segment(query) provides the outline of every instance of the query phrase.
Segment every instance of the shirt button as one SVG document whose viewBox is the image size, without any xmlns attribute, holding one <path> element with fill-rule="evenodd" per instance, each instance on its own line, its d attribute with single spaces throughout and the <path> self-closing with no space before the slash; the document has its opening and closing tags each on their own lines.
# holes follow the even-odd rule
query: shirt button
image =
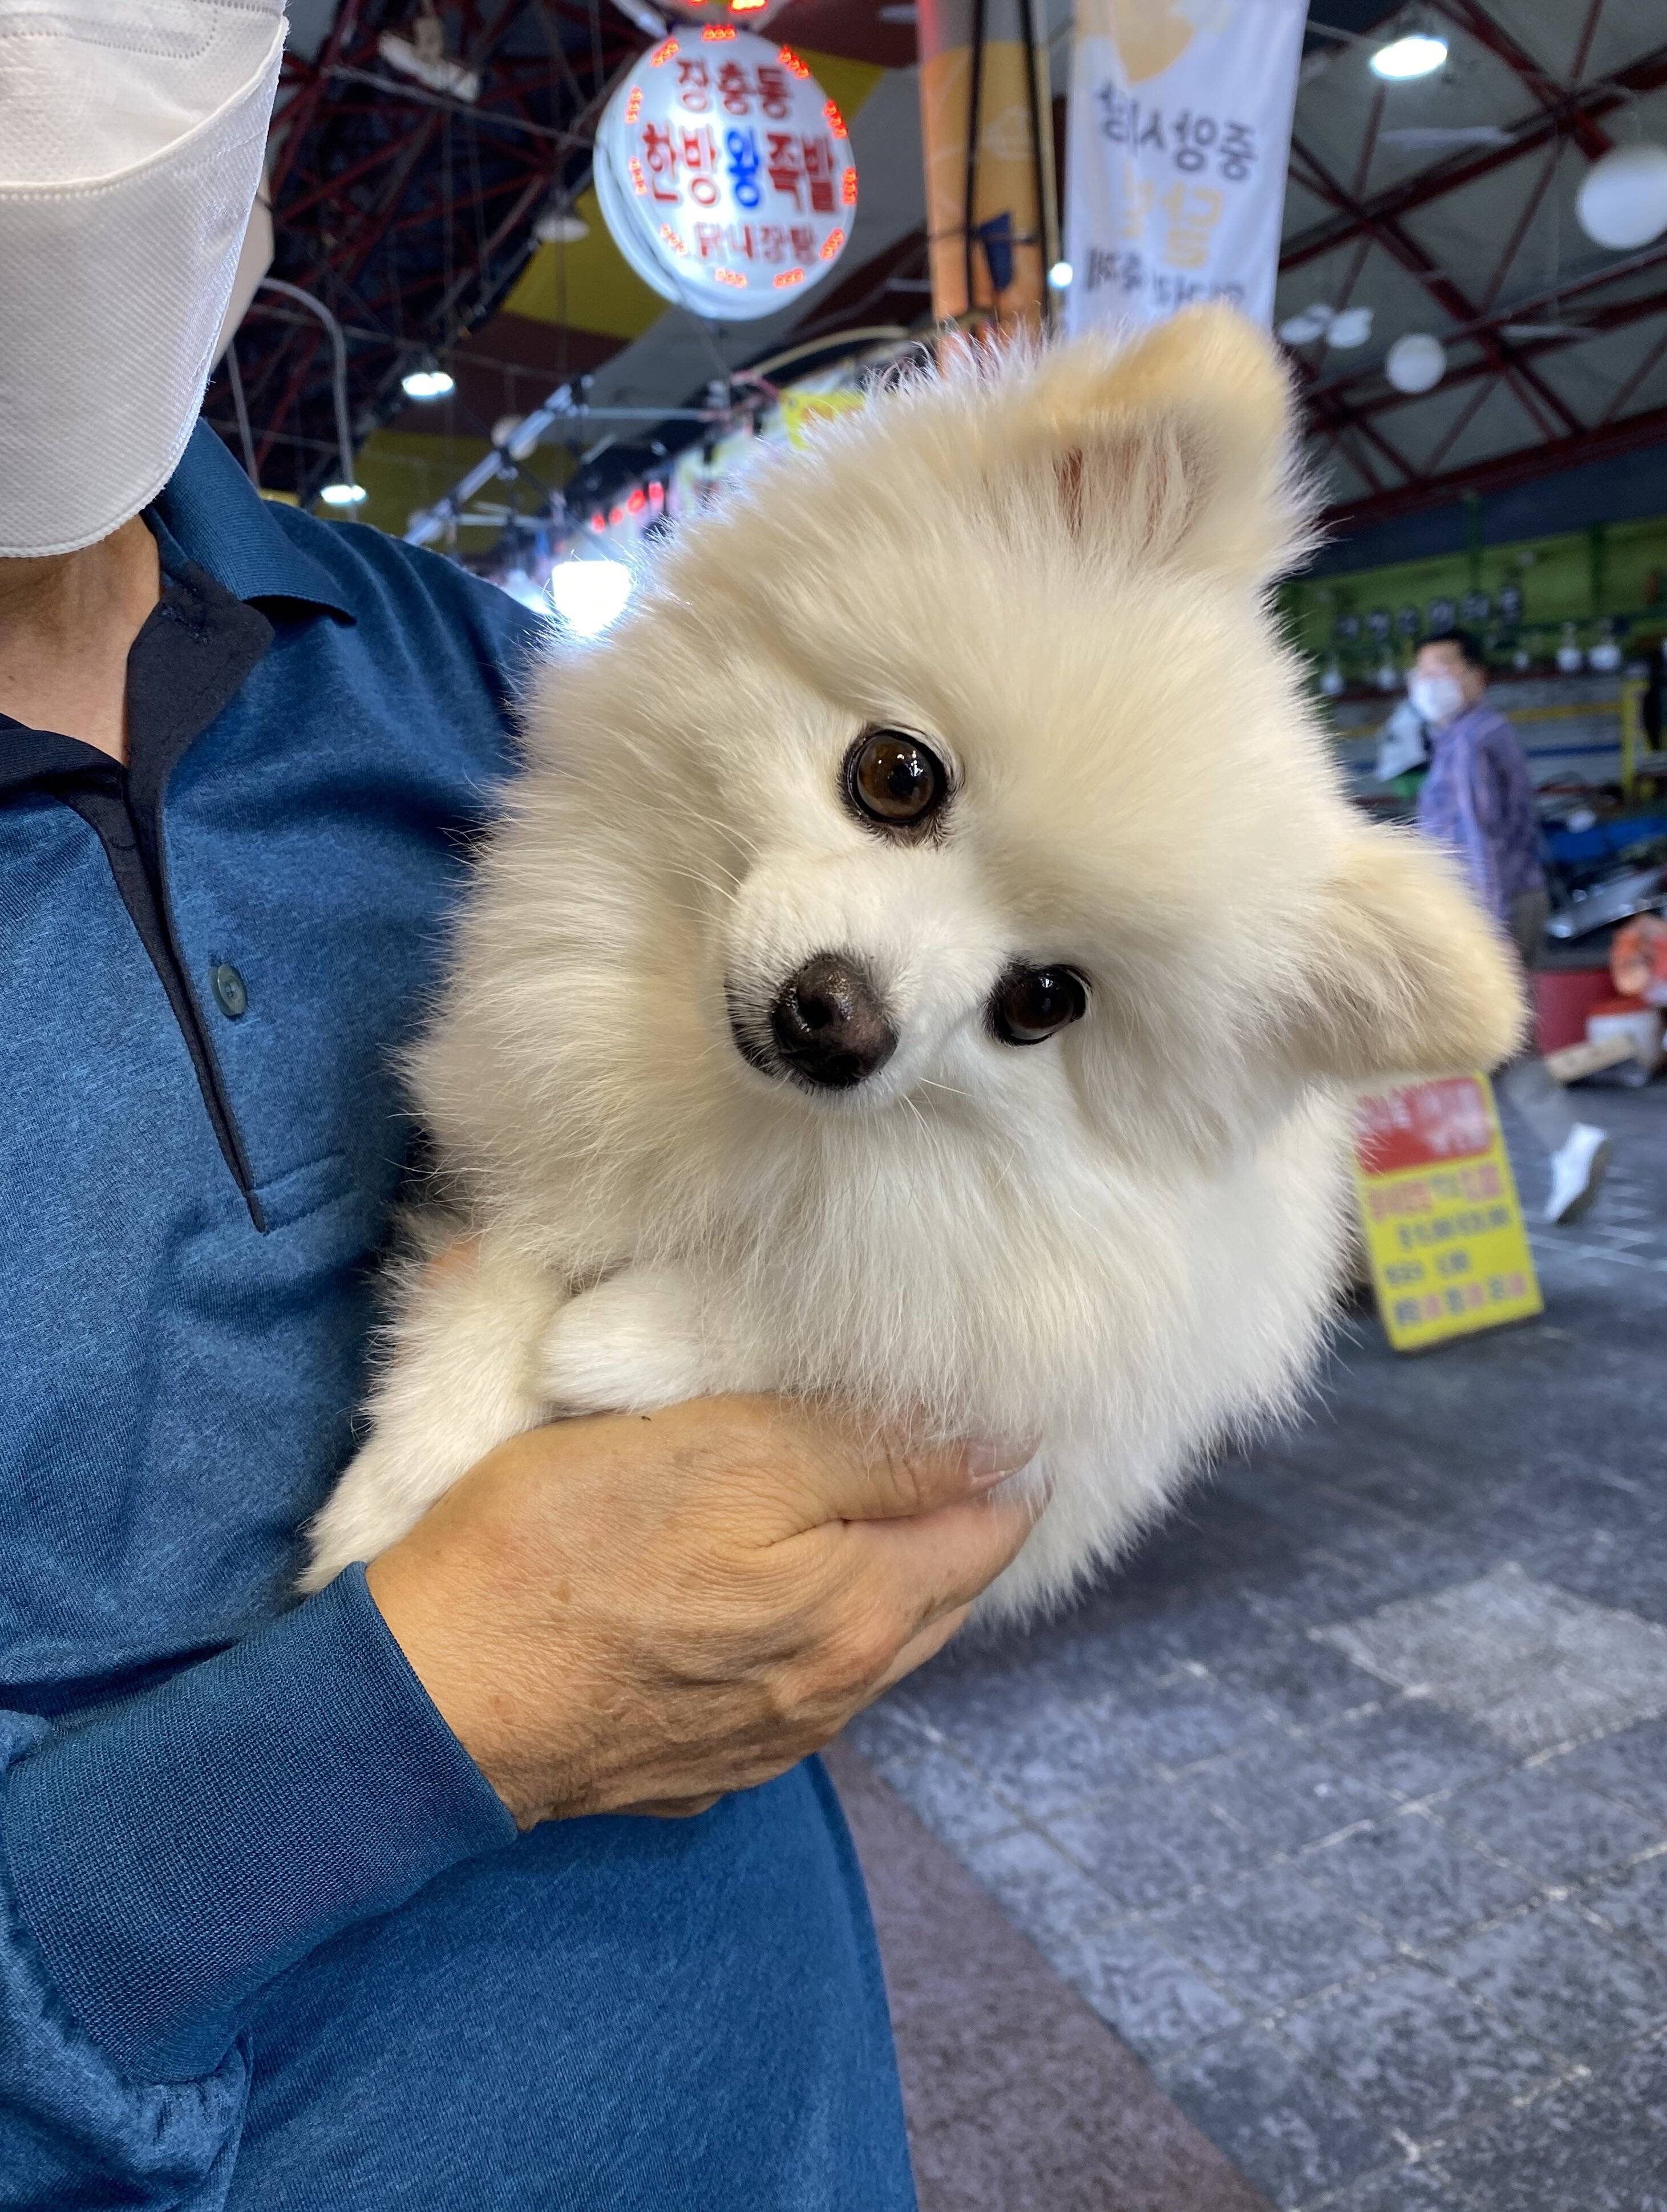
<svg viewBox="0 0 1667 2212">
<path fill-rule="evenodd" d="M 236 968 L 228 963 L 218 961 L 210 969 L 210 982 L 214 996 L 221 1010 L 228 1018 L 238 1019 L 246 1011 L 247 994 L 244 980 Z"/>
</svg>

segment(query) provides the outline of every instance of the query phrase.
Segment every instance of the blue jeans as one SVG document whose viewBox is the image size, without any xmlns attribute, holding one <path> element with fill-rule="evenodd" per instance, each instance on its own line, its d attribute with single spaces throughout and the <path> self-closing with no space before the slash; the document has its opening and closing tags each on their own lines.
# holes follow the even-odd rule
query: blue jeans
<svg viewBox="0 0 1667 2212">
<path fill-rule="evenodd" d="M 566 2212 L 914 2212 L 915 2200 L 884 1990 L 860 1871 L 830 1784 L 814 1760 L 686 1822 L 611 1817 L 545 1826 L 502 1852 L 456 1867 L 397 1911 L 328 1943 L 272 1985 L 249 2027 L 252 2083 L 227 2212 L 485 2212 L 536 2207 Z"/>
</svg>

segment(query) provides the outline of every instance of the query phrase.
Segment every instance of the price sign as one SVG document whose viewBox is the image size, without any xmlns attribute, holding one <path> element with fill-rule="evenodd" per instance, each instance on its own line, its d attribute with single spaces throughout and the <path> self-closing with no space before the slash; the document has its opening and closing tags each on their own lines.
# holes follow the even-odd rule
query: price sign
<svg viewBox="0 0 1667 2212">
<path fill-rule="evenodd" d="M 723 24 L 673 34 L 641 58 L 616 89 L 597 131 L 595 174 L 599 204 L 610 231 L 637 274 L 663 296 L 709 319 L 750 320 L 779 312 L 794 295 L 824 281 L 844 252 L 858 204 L 857 176 L 846 125 L 837 108 L 793 51 Z"/>
<path fill-rule="evenodd" d="M 1355 1180 L 1379 1313 L 1395 1350 L 1412 1351 L 1540 1313 L 1543 1306 L 1488 1079 L 1478 1074 L 1414 1085 L 1358 1101 L 1355 1131 Z"/>
</svg>

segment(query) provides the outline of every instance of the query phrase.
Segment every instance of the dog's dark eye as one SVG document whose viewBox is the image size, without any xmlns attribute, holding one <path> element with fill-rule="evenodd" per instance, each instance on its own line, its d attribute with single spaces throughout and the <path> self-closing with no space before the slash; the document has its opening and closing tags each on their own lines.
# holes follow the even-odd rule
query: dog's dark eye
<svg viewBox="0 0 1667 2212">
<path fill-rule="evenodd" d="M 1002 978 L 992 997 L 989 1010 L 990 1024 L 997 1037 L 1012 1045 L 1027 1045 L 1040 1042 L 1083 1016 L 1086 1010 L 1086 987 L 1081 975 L 1068 966 L 1012 969 Z"/>
<path fill-rule="evenodd" d="M 949 775 L 941 760 L 918 738 L 892 729 L 867 732 L 854 746 L 845 763 L 845 787 L 851 806 L 867 818 L 885 827 L 905 829 L 922 825 L 940 807 L 949 791 Z"/>
</svg>

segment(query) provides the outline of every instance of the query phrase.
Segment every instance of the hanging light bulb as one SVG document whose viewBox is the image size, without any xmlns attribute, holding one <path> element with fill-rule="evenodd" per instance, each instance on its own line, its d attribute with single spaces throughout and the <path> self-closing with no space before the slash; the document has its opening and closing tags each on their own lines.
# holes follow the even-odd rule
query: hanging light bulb
<svg viewBox="0 0 1667 2212">
<path fill-rule="evenodd" d="M 409 372 L 402 379 L 402 389 L 407 398 L 418 401 L 431 401 L 448 396 L 455 390 L 454 379 L 448 372 L 430 362 L 424 366 Z"/>
<path fill-rule="evenodd" d="M 1369 60 L 1372 71 L 1384 81 L 1399 82 L 1423 77 L 1440 69 L 1447 61 L 1449 48 L 1445 40 L 1431 33 L 1417 30 L 1406 32 L 1374 52 Z"/>
<path fill-rule="evenodd" d="M 338 481 L 326 483 L 321 488 L 319 495 L 325 504 L 332 507 L 348 507 L 362 502 L 368 495 L 366 488 L 356 483 Z"/>
<path fill-rule="evenodd" d="M 1582 228 L 1595 243 L 1610 250 L 1625 251 L 1647 246 L 1667 231 L 1667 148 L 1646 142 L 1615 148 L 1592 164 L 1581 182 L 1576 198 L 1576 216 Z"/>
<path fill-rule="evenodd" d="M 1438 339 L 1427 333 L 1409 333 L 1396 340 L 1390 349 L 1384 363 L 1386 378 L 1395 388 L 1407 394 L 1421 394 L 1433 389 L 1440 382 L 1448 363 L 1445 350 Z"/>
</svg>

